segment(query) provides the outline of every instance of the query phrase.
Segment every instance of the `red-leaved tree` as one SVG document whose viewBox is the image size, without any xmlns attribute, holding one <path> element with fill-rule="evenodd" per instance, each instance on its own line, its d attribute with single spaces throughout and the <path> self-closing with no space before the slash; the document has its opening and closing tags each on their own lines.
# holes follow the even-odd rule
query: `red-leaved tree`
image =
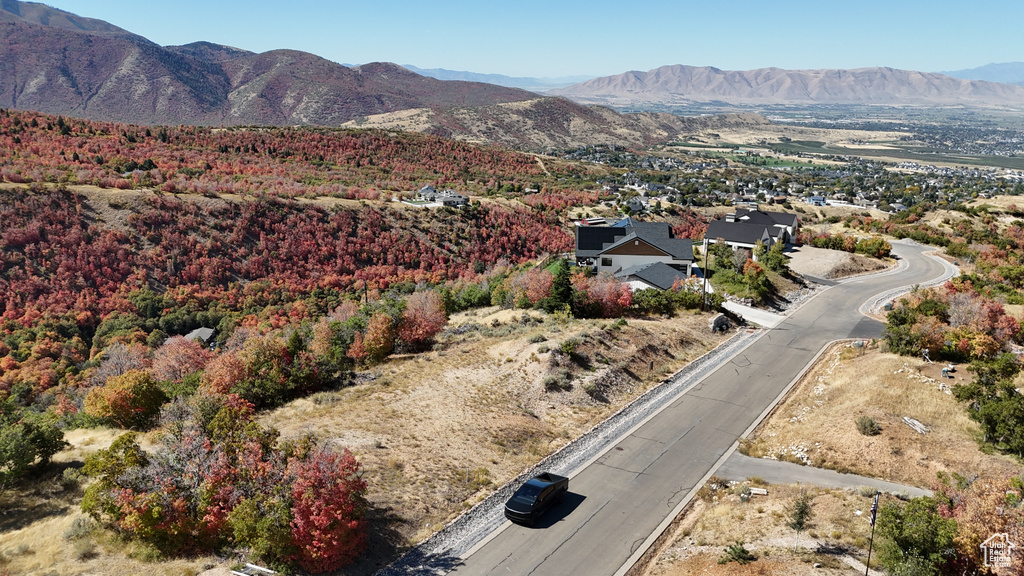
<svg viewBox="0 0 1024 576">
<path fill-rule="evenodd" d="M 169 380 L 180 382 L 184 377 L 203 369 L 215 354 L 195 340 L 187 339 L 182 336 L 175 336 L 166 340 L 154 353 L 150 370 L 158 380 Z"/>
<path fill-rule="evenodd" d="M 406 301 L 406 305 L 398 331 L 399 338 L 414 349 L 421 349 L 428 343 L 443 329 L 447 322 L 447 317 L 442 299 L 435 291 L 419 291 L 410 295 Z"/>
<path fill-rule="evenodd" d="M 292 540 L 299 551 L 294 559 L 302 568 L 315 573 L 331 571 L 352 561 L 366 545 L 366 528 L 364 519 L 366 507 L 365 494 L 367 486 L 360 476 L 360 464 L 347 449 L 340 452 L 322 446 L 306 459 L 293 461 L 290 467 L 295 479 L 292 485 Z"/>
<path fill-rule="evenodd" d="M 209 362 L 201 378 L 201 387 L 204 392 L 216 394 L 227 394 L 234 385 L 246 377 L 246 366 L 237 350 L 229 350 L 222 353 Z"/>
<path fill-rule="evenodd" d="M 607 274 L 603 274 L 596 277 L 590 278 L 583 275 L 574 275 L 573 280 L 573 286 L 576 291 L 578 300 L 577 307 L 581 315 L 614 318 L 620 317 L 632 303 L 632 290 L 628 284 L 620 282 L 612 276 Z"/>
</svg>

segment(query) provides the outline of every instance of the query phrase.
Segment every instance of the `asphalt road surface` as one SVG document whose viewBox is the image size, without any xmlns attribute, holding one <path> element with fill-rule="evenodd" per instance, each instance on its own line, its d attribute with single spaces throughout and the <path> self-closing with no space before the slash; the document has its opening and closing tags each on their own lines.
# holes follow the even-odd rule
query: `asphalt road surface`
<svg viewBox="0 0 1024 576">
<path fill-rule="evenodd" d="M 631 564 L 631 557 L 689 494 L 695 490 L 739 438 L 755 423 L 828 343 L 838 339 L 879 337 L 884 324 L 861 315 L 859 308 L 878 294 L 940 277 L 946 269 L 938 261 L 922 254 L 932 248 L 896 243 L 894 251 L 908 266 L 896 273 L 868 277 L 839 284 L 815 296 L 781 322 L 628 435 L 598 459 L 572 476 L 566 501 L 552 509 L 532 528 L 505 523 L 493 536 L 468 554 L 451 573 L 459 575 L 612 575 Z"/>
</svg>

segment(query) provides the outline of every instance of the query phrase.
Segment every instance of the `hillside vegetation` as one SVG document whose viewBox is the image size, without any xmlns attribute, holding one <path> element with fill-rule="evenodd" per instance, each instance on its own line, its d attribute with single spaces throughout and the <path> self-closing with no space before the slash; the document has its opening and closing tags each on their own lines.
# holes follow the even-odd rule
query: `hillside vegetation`
<svg viewBox="0 0 1024 576">
<path fill-rule="evenodd" d="M 134 573 L 138 558 L 160 559 L 169 571 L 183 559 L 225 550 L 284 569 L 330 571 L 355 560 L 356 571 L 389 559 L 452 517 L 488 486 L 504 482 L 717 342 L 697 315 L 669 324 L 644 319 L 656 308 L 611 278 L 587 276 L 555 256 L 571 249 L 573 239 L 560 215 L 566 207 L 593 204 L 598 195 L 576 186 L 589 172 L 566 162 L 541 163 L 529 156 L 431 137 L 362 130 L 144 128 L 0 110 L 2 174 L 0 252 L 0 418 L 4 431 L 1 485 L 14 529 L 6 540 L 33 552 L 14 566 L 66 570 L 64 559 L 109 573 Z M 438 459 L 412 465 L 416 453 L 465 384 L 423 369 L 402 370 L 432 359 L 448 376 L 466 368 L 478 384 L 465 391 L 467 439 L 464 483 L 454 483 L 447 446 L 431 446 Z M 476 193 L 464 209 L 423 210 L 392 201 L 429 182 Z M 496 317 L 447 328 L 449 316 L 493 306 L 539 310 L 514 320 Z M 684 286 L 657 299 L 659 314 L 698 306 L 700 295 Z M 75 555 L 39 565 L 43 550 L 59 549 L 58 536 L 76 549 Z M 182 336 L 199 327 L 215 329 L 213 341 L 202 344 Z M 40 519 L 18 502 L 36 502 L 53 513 Z M 676 227 L 697 230 L 701 218 L 688 212 Z M 404 404 L 396 389 L 424 395 L 424 402 Z M 625 316 L 641 318 L 596 324 L 578 319 Z M 507 349 L 493 372 L 490 354 Z"/>
</svg>

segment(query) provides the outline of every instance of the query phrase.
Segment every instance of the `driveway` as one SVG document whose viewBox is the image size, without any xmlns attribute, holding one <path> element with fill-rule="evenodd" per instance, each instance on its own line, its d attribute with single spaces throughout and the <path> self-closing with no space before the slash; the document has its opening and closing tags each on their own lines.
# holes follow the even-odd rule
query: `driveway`
<svg viewBox="0 0 1024 576">
<path fill-rule="evenodd" d="M 932 491 L 852 474 L 845 474 L 783 461 L 752 458 L 735 451 L 716 472 L 715 475 L 728 480 L 741 481 L 749 477 L 759 477 L 771 484 L 807 484 L 824 487 L 850 488 L 871 487 L 878 491 L 894 494 L 905 494 L 911 497 L 932 496 Z"/>
</svg>

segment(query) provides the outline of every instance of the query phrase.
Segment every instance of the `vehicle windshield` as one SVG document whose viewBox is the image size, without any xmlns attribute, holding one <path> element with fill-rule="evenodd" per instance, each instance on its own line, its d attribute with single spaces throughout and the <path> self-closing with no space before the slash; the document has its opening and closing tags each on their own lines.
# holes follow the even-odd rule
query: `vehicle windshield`
<svg viewBox="0 0 1024 576">
<path fill-rule="evenodd" d="M 534 503 L 542 489 L 542 487 L 528 483 L 519 488 L 512 498 L 513 502 L 530 505 Z"/>
</svg>

